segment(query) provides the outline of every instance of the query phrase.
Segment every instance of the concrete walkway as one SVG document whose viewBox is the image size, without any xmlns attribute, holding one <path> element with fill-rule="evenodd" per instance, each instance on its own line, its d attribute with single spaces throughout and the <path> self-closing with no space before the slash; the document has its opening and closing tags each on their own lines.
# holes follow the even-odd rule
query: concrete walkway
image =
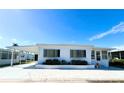
<svg viewBox="0 0 124 93">
<path fill-rule="evenodd" d="M 95 70 L 96 69 L 92 70 L 69 70 L 65 69 L 67 70 L 57 69 L 35 69 L 34 67 L 35 63 L 33 63 L 29 64 L 17 65 L 12 67 L 8 67 L 0 68 L 0 82 L 100 82 L 98 81 L 104 82 L 108 81 L 113 82 L 113 81 L 118 82 L 124 82 L 124 70 L 122 69 L 116 68 L 112 68 L 111 66 L 111 68 L 107 70 L 108 69 L 102 70 L 103 69 Z"/>
</svg>

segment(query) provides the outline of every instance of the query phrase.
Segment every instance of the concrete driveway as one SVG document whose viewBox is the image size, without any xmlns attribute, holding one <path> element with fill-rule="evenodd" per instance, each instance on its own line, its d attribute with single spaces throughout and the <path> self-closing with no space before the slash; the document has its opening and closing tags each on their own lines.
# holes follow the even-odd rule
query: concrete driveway
<svg viewBox="0 0 124 93">
<path fill-rule="evenodd" d="M 29 64 L 17 65 L 12 67 L 8 67 L 0 68 L 0 82 L 124 82 L 124 70 L 119 68 L 115 68 L 111 67 L 110 69 L 89 70 L 69 70 L 65 69 L 67 70 L 57 69 L 35 69 L 34 67 L 35 63 L 33 63 Z"/>
</svg>

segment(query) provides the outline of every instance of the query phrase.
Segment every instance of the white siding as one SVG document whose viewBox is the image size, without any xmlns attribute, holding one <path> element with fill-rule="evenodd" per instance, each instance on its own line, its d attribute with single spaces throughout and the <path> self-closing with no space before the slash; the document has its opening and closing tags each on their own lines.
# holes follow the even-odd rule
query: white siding
<svg viewBox="0 0 124 93">
<path fill-rule="evenodd" d="M 60 51 L 60 58 L 66 60 L 66 61 L 70 61 L 70 49 L 65 48 L 67 49 L 61 48 Z"/>
<path fill-rule="evenodd" d="M 47 46 L 39 49 L 40 52 L 38 56 L 38 63 L 42 63 L 43 62 L 47 59 L 56 59 L 54 58 L 50 58 L 44 57 L 43 52 L 44 49 L 60 49 L 60 57 L 56 58 L 62 60 L 71 61 L 72 59 L 81 60 L 86 60 L 90 65 L 91 63 L 91 48 L 83 47 L 70 47 L 72 48 L 61 46 L 63 47 L 59 46 L 55 46 L 57 47 L 53 46 L 55 47 Z M 85 57 L 79 58 L 70 58 L 70 51 L 71 49 L 76 50 L 86 50 L 86 59 Z"/>
</svg>

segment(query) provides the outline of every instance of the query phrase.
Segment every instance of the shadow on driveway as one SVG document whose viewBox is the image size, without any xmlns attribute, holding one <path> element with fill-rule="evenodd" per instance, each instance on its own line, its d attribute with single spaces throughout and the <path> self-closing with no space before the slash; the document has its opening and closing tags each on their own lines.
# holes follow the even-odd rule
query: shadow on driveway
<svg viewBox="0 0 124 93">
<path fill-rule="evenodd" d="M 78 68 L 47 68 L 49 69 L 53 69 L 66 70 L 101 70 L 110 71 L 114 71 L 112 70 L 117 71 L 124 70 L 123 68 L 116 67 L 110 66 L 109 68 L 103 67 L 102 67 L 98 69 L 94 68 L 95 69 L 90 68 L 92 69 L 84 69 L 80 68 L 82 69 Z M 36 68 L 35 65 L 31 65 L 31 66 L 24 67 L 24 69 L 48 69 L 46 68 Z"/>
</svg>

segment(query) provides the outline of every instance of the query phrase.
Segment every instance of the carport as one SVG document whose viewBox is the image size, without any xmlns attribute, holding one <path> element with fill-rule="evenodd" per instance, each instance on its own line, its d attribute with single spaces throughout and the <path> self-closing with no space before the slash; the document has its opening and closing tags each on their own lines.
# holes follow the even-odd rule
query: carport
<svg viewBox="0 0 124 93">
<path fill-rule="evenodd" d="M 15 51 L 19 51 L 19 53 L 25 53 L 23 52 L 28 53 L 33 53 L 38 56 L 37 57 L 36 59 L 35 57 L 35 61 L 37 59 L 38 61 L 38 57 L 39 51 L 37 50 L 39 50 L 38 46 L 34 45 L 29 45 L 25 46 L 10 46 L 6 48 L 8 48 L 12 51 L 11 55 L 12 53 L 11 58 L 11 66 L 13 66 L 14 60 L 14 53 Z M 20 61 L 20 58 L 19 59 Z"/>
</svg>

